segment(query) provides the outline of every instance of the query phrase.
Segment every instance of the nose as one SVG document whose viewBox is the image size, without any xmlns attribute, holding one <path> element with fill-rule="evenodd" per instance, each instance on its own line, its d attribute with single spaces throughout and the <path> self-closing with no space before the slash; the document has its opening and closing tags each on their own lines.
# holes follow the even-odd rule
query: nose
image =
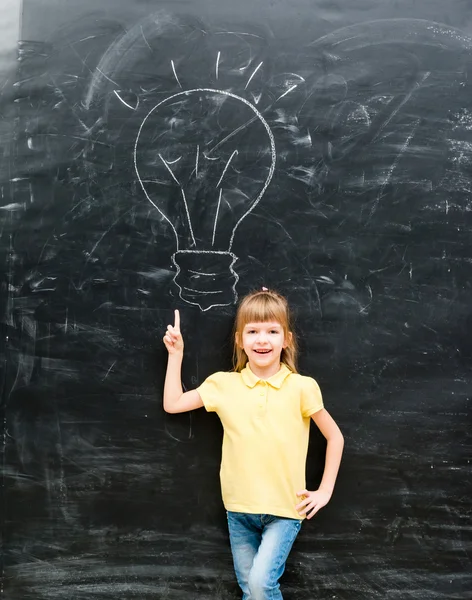
<svg viewBox="0 0 472 600">
<path fill-rule="evenodd" d="M 259 332 L 257 340 L 259 343 L 264 344 L 266 341 L 267 343 L 267 336 L 266 332 Z"/>
</svg>

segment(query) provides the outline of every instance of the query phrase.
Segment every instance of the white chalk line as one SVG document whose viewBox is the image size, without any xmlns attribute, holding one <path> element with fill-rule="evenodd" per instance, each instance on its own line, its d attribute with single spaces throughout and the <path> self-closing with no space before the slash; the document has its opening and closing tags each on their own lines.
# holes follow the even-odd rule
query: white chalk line
<svg viewBox="0 0 472 600">
<path fill-rule="evenodd" d="M 199 276 L 215 276 L 219 274 L 211 272 L 207 273 L 188 269 L 188 272 Z"/>
<path fill-rule="evenodd" d="M 182 89 L 182 86 L 176 72 L 174 62 L 175 61 L 171 60 L 171 64 L 174 76 L 180 88 L 181 87 Z"/>
<path fill-rule="evenodd" d="M 126 106 L 132 110 L 136 110 L 138 108 L 139 104 L 139 96 L 138 98 L 138 102 L 136 106 L 137 107 L 134 107 L 128 104 L 119 94 L 116 90 L 113 90 L 118 99 Z"/>
<path fill-rule="evenodd" d="M 181 187 L 182 187 L 180 183 L 175 176 L 173 172 L 170 168 L 167 162 L 162 156 L 161 154 L 158 154 L 159 157 L 162 162 L 168 171 L 175 182 Z"/>
<path fill-rule="evenodd" d="M 182 156 L 180 156 L 180 157 L 172 161 L 168 161 L 166 160 L 167 165 L 170 165 L 175 164 L 181 160 L 182 158 Z"/>
<path fill-rule="evenodd" d="M 181 186 L 181 192 L 183 200 L 187 218 L 193 245 L 196 246 L 196 242 L 191 222 L 190 215 L 184 190 Z"/>
<path fill-rule="evenodd" d="M 235 150 L 230 157 L 217 184 L 216 187 L 217 188 L 219 187 L 226 173 L 228 168 L 234 157 L 238 155 L 239 154 L 238 150 Z"/>
<path fill-rule="evenodd" d="M 261 67 L 263 64 L 263 60 L 256 68 L 253 72 L 249 78 L 245 87 L 245 89 L 247 89 L 251 81 L 257 72 Z"/>
<path fill-rule="evenodd" d="M 174 277 L 173 282 L 179 290 L 179 296 L 183 302 L 191 305 L 198 306 L 203 313 L 213 308 L 228 306 L 235 303 L 238 299 L 238 295 L 236 291 L 236 287 L 239 281 L 239 276 L 234 269 L 234 265 L 238 259 L 238 257 L 230 251 L 180 250 L 178 254 L 198 254 L 229 255 L 233 259 L 229 267 L 229 271 L 232 277 L 233 281 L 231 288 L 232 295 L 232 299 L 226 302 L 216 302 L 205 308 L 201 307 L 201 303 L 190 300 L 183 295 L 182 294 L 183 289 L 176 280 L 181 272 L 181 269 L 176 259 L 177 252 L 172 255 L 171 258 L 176 268 L 176 273 Z"/>
<path fill-rule="evenodd" d="M 220 188 L 219 198 L 217 206 L 215 218 L 214 223 L 212 239 L 212 246 L 214 246 L 214 245 L 216 234 L 217 223 L 219 212 L 221 202 L 222 192 L 222 188 Z"/>
<path fill-rule="evenodd" d="M 223 290 L 218 290 L 214 291 L 204 290 L 204 291 L 191 288 L 183 286 L 182 289 L 189 291 L 193 293 L 204 295 L 215 294 L 220 294 L 225 291 Z"/>
<path fill-rule="evenodd" d="M 298 84 L 294 84 L 294 85 L 290 87 L 287 91 L 276 99 L 276 102 L 284 97 L 296 88 L 298 87 Z"/>
<path fill-rule="evenodd" d="M 101 71 L 99 67 L 97 67 L 99 66 L 95 67 L 98 72 L 109 81 L 115 85 L 115 86 L 119 88 L 120 86 L 113 80 L 109 77 L 102 71 Z"/>
<path fill-rule="evenodd" d="M 219 65 L 221 54 L 220 50 L 217 55 L 216 65 L 215 70 L 216 78 L 218 81 L 219 73 Z"/>
</svg>

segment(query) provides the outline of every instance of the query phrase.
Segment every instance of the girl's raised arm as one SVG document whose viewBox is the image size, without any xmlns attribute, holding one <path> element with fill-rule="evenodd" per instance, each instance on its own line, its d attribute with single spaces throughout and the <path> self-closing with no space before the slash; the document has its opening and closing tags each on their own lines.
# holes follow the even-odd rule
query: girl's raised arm
<svg viewBox="0 0 472 600">
<path fill-rule="evenodd" d="M 175 316 L 174 325 L 168 325 L 163 341 L 169 353 L 164 388 L 163 404 L 165 412 L 172 413 L 178 413 L 188 411 L 202 407 L 203 403 L 199 394 L 195 389 L 184 393 L 182 388 L 181 379 L 181 370 L 184 348 L 183 338 L 180 329 L 180 315 L 178 310 L 175 310 Z"/>
</svg>

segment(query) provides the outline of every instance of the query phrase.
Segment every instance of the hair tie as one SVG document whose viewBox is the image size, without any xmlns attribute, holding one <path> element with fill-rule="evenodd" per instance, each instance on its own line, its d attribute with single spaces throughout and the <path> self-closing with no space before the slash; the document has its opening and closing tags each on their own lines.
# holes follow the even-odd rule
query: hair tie
<svg viewBox="0 0 472 600">
<path fill-rule="evenodd" d="M 268 290 L 269 289 L 263 286 L 262 289 L 262 291 L 267 292 Z"/>
</svg>

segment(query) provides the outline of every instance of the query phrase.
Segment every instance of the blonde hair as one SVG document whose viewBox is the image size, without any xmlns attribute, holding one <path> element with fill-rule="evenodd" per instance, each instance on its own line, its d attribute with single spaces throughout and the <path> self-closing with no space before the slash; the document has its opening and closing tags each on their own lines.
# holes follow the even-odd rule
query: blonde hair
<svg viewBox="0 0 472 600">
<path fill-rule="evenodd" d="M 293 330 L 292 315 L 286 298 L 274 291 L 265 289 L 253 292 L 244 297 L 238 307 L 234 327 L 233 365 L 236 372 L 240 372 L 247 364 L 248 358 L 244 350 L 238 344 L 238 339 L 241 339 L 245 325 L 252 322 L 262 322 L 273 321 L 279 323 L 282 327 L 287 347 L 282 350 L 281 360 L 292 372 L 297 373 L 297 344 Z"/>
</svg>

